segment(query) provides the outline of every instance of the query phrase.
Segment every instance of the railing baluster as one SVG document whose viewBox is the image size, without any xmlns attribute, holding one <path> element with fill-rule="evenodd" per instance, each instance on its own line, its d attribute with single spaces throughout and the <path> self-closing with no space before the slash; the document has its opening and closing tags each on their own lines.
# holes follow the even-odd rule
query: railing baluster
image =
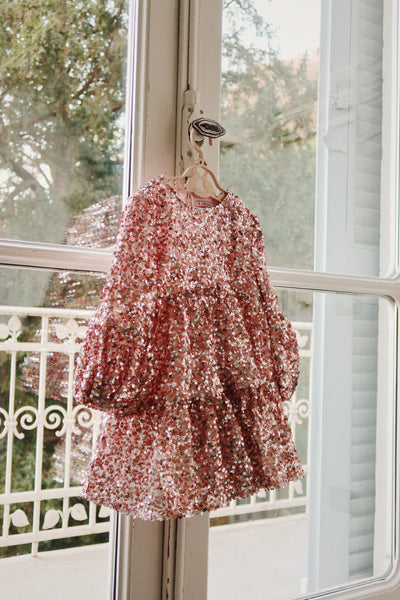
<svg viewBox="0 0 400 600">
<path fill-rule="evenodd" d="M 68 386 L 67 397 L 67 408 L 65 420 L 65 441 L 64 450 L 65 454 L 64 459 L 64 490 L 70 487 L 71 469 L 72 430 L 73 426 L 73 375 L 74 355 L 72 351 L 69 354 Z M 63 499 L 63 527 L 68 528 L 69 504 L 69 498 L 65 495 Z"/>
<path fill-rule="evenodd" d="M 7 431 L 7 449 L 6 462 L 5 485 L 5 494 L 6 496 L 10 495 L 11 489 L 12 468 L 13 454 L 13 442 L 14 434 L 13 427 L 15 408 L 15 395 L 16 373 L 16 351 L 11 351 L 10 372 L 10 387 L 9 391 L 8 418 L 8 423 L 6 423 Z M 3 519 L 3 535 L 7 537 L 9 533 L 10 517 L 10 504 L 6 503 L 4 506 Z"/>
<path fill-rule="evenodd" d="M 44 420 L 46 385 L 47 363 L 47 353 L 46 346 L 48 339 L 48 316 L 42 316 L 41 339 L 41 345 L 45 348 L 40 350 L 40 356 L 39 385 L 38 394 L 38 417 L 37 426 L 36 449 L 35 476 L 34 488 L 33 521 L 32 532 L 35 540 L 40 529 L 40 511 L 41 503 L 37 495 L 42 487 L 42 473 L 43 451 L 44 427 Z M 32 555 L 36 555 L 38 551 L 38 542 L 34 540 L 31 551 Z"/>
</svg>

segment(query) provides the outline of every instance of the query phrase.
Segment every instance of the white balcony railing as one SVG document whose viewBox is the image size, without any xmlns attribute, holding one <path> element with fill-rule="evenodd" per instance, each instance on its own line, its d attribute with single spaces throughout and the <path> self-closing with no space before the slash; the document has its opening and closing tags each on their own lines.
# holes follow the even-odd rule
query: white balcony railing
<svg viewBox="0 0 400 600">
<path fill-rule="evenodd" d="M 74 404 L 72 386 L 74 363 L 91 311 L 59 309 L 0 307 L 0 369 L 2 384 L 0 388 L 0 506 L 3 521 L 0 549 L 9 548 L 2 556 L 17 553 L 36 553 L 42 549 L 40 543 L 66 538 L 87 536 L 107 532 L 109 527 L 109 509 L 99 507 L 80 498 L 82 474 L 95 444 L 102 414 Z M 230 504 L 212 513 L 210 517 L 222 517 L 306 506 L 307 481 L 295 481 L 283 490 L 272 491 Z M 288 416 L 296 442 L 305 450 L 308 442 L 308 419 L 310 408 L 308 393 L 298 398 L 298 390 L 287 407 Z M 298 335 L 302 365 L 302 390 L 308 390 L 311 327 L 311 323 L 293 323 Z M 92 537 L 79 540 L 80 546 L 98 540 Z"/>
</svg>

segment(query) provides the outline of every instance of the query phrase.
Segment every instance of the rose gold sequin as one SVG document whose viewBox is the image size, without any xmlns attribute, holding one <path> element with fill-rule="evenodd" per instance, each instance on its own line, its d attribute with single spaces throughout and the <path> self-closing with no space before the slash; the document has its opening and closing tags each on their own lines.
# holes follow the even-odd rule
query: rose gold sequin
<svg viewBox="0 0 400 600">
<path fill-rule="evenodd" d="M 282 403 L 290 399 L 297 384 L 299 372 L 298 348 L 295 333 L 281 309 L 267 273 L 263 233 L 259 221 L 238 196 L 230 192 L 215 206 L 189 206 L 180 200 L 161 175 L 147 183 L 129 201 L 122 216 L 112 264 L 97 310 L 92 318 L 78 359 L 74 383 L 77 402 L 107 412 L 84 483 L 83 497 L 140 519 L 157 520 L 191 515 L 222 506 L 234 497 L 245 497 L 259 490 L 286 486 L 289 481 L 304 476 Z"/>
</svg>

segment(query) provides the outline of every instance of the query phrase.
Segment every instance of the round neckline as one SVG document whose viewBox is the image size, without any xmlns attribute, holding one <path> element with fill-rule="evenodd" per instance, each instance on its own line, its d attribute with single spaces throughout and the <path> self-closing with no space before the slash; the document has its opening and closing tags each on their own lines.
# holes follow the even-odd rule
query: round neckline
<svg viewBox="0 0 400 600">
<path fill-rule="evenodd" d="M 188 205 L 182 200 L 178 197 L 178 193 L 166 180 L 165 176 L 161 174 L 160 180 L 164 183 L 166 190 L 170 192 L 173 200 L 181 206 L 187 210 L 193 213 L 208 212 L 213 213 L 217 211 L 220 207 L 224 206 L 227 200 L 232 194 L 231 190 L 226 190 L 225 196 L 216 205 L 212 206 L 198 206 L 193 207 Z"/>
</svg>

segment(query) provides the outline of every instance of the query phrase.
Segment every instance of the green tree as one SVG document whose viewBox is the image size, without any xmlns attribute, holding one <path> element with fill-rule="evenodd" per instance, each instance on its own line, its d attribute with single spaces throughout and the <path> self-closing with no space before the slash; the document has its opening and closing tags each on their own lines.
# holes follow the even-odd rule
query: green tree
<svg viewBox="0 0 400 600">
<path fill-rule="evenodd" d="M 0 228 L 0 236 L 62 243 L 66 228 L 72 216 L 97 200 L 121 192 L 122 129 L 118 122 L 123 112 L 127 17 L 127 0 L 12 0 L 0 4 Z"/>
</svg>

